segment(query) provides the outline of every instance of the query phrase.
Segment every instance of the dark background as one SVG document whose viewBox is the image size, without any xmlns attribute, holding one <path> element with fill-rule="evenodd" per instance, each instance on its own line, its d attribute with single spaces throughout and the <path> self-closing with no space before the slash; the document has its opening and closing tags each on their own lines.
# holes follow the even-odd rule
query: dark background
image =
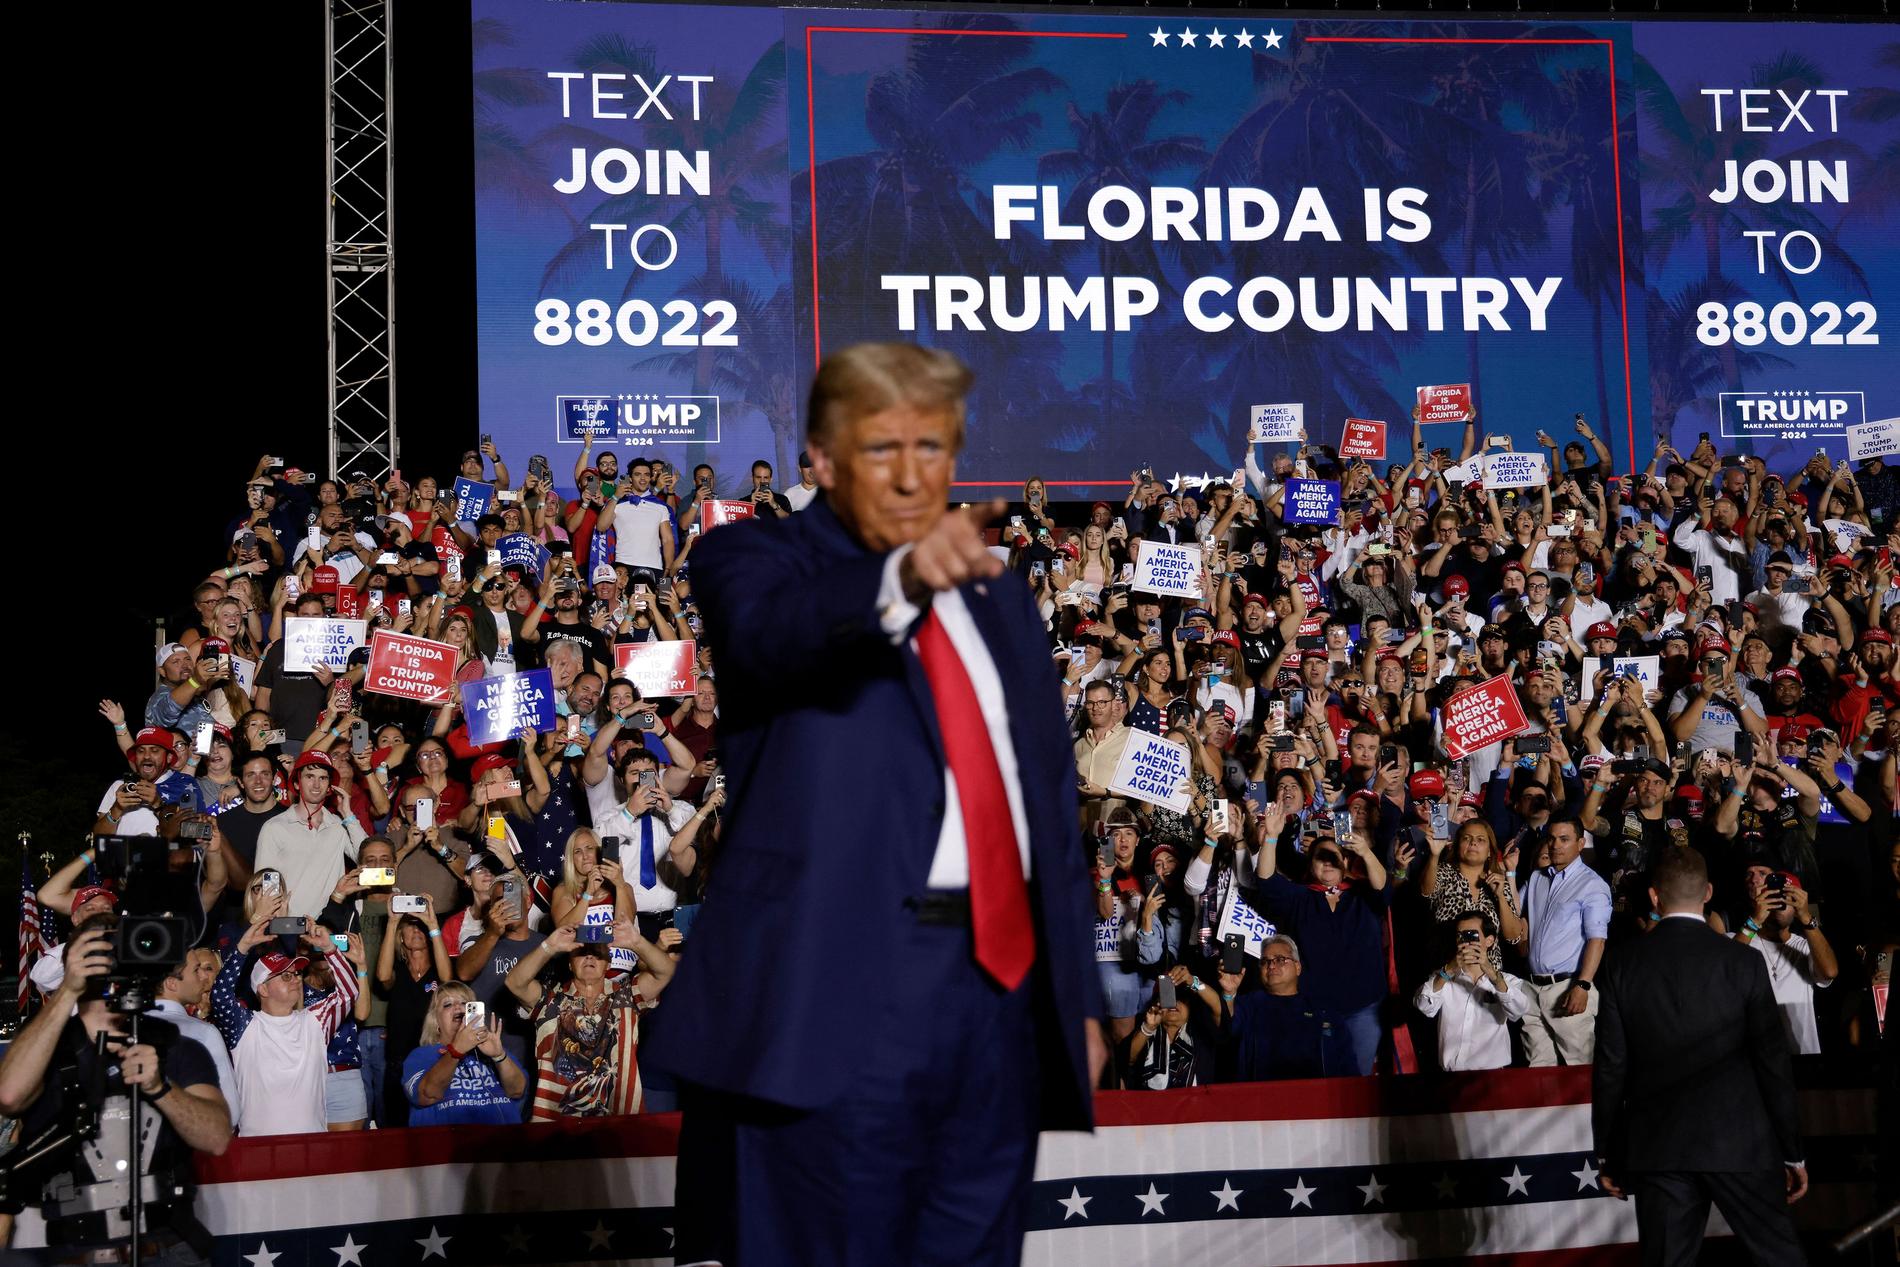
<svg viewBox="0 0 1900 1267">
<path fill-rule="evenodd" d="M 16 328 L 28 333 L 15 367 L 46 402 L 14 421 L 15 483 L 46 511 L 15 531 L 13 673 L 25 682 L 0 741 L 0 866 L 13 868 L 16 834 L 33 832 L 33 850 L 70 858 L 105 786 L 123 769 L 96 701 L 110 695 L 136 717 L 153 686 L 154 622 L 176 617 L 195 582 L 222 563 L 221 527 L 242 507 L 241 486 L 265 451 L 311 469 L 324 467 L 327 399 L 324 0 L 255 5 L 209 0 L 188 10 L 130 6 L 113 10 L 108 31 L 83 10 L 49 21 L 66 29 L 15 32 L 18 49 L 60 50 L 66 68 L 39 98 L 60 129 L 26 127 L 27 171 L 14 211 L 38 231 L 16 236 Z M 475 434 L 469 28 L 464 5 L 407 0 L 394 5 L 398 414 L 405 474 L 446 473 Z M 1890 0 L 1772 0 L 1747 6 L 1754 17 L 1886 14 Z M 1578 16 L 1743 16 L 1715 0 L 1662 0 L 1584 11 Z M 62 378 L 56 361 L 67 345 L 90 366 L 111 365 L 103 381 Z M 1199 8 L 1286 12 L 1287 5 L 1210 5 Z M 1320 13 L 1373 10 L 1371 1 L 1318 9 Z M 49 577 L 35 562 L 43 549 L 59 571 Z M 1482 12 L 1446 3 L 1436 12 Z"/>
</svg>

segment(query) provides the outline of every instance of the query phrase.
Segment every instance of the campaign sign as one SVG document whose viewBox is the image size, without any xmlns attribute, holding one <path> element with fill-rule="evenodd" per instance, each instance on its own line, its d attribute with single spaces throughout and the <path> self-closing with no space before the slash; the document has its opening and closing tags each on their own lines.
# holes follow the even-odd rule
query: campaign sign
<svg viewBox="0 0 1900 1267">
<path fill-rule="evenodd" d="M 1203 565 L 1201 551 L 1193 545 L 1143 541 L 1140 546 L 1132 588 L 1136 591 L 1198 599 L 1203 596 L 1200 578 Z"/>
<path fill-rule="evenodd" d="M 287 672 L 309 673 L 320 663 L 340 672 L 346 666 L 349 654 L 366 642 L 366 626 L 363 620 L 316 617 L 293 617 L 285 620 L 283 669 Z"/>
<path fill-rule="evenodd" d="M 230 662 L 234 681 L 247 696 L 254 692 L 256 675 L 260 663 L 240 656 L 230 655 Z"/>
<path fill-rule="evenodd" d="M 1612 671 L 1616 676 L 1635 678 L 1646 693 L 1658 689 L 1660 681 L 1660 656 L 1641 656 L 1636 657 L 1615 657 L 1612 661 Z"/>
<path fill-rule="evenodd" d="M 502 742 L 512 737 L 524 726 L 542 734 L 553 730 L 556 724 L 556 704 L 551 672 L 545 668 L 478 680 L 461 686 L 462 707 L 470 744 L 480 746 Z"/>
<path fill-rule="evenodd" d="M 1876 457 L 1900 457 L 1900 417 L 1848 425 L 1846 435 L 1849 459 L 1856 462 Z"/>
<path fill-rule="evenodd" d="M 364 593 L 353 586 L 341 586 L 336 591 L 335 611 L 340 616 L 354 618 L 364 616 Z"/>
<path fill-rule="evenodd" d="M 1304 428 L 1302 403 L 1256 404 L 1251 410 L 1249 442 L 1267 442 L 1297 440 Z"/>
<path fill-rule="evenodd" d="M 623 644 L 615 646 L 615 675 L 630 680 L 644 699 L 678 697 L 693 693 L 696 680 L 696 640 L 684 640 Z"/>
<path fill-rule="evenodd" d="M 1444 385 L 1420 386 L 1416 388 L 1418 420 L 1421 424 L 1462 423 L 1469 419 L 1472 413 L 1471 389 L 1468 383 Z"/>
<path fill-rule="evenodd" d="M 1482 454 L 1483 486 L 1488 490 L 1541 487 L 1549 482 L 1548 458 L 1544 453 L 1488 450 Z"/>
<path fill-rule="evenodd" d="M 1470 484 L 1475 484 L 1484 487 L 1484 476 L 1483 455 L 1479 454 L 1447 468 L 1445 474 L 1446 482 Z"/>
<path fill-rule="evenodd" d="M 1127 745 L 1108 784 L 1111 793 L 1118 793 L 1152 804 L 1161 805 L 1185 814 L 1193 801 L 1188 787 L 1192 766 L 1188 748 L 1144 731 L 1130 731 Z"/>
<path fill-rule="evenodd" d="M 538 578 L 544 575 L 551 556 L 548 550 L 525 534 L 516 533 L 499 538 L 495 544 L 500 553 L 503 566 L 522 566 Z"/>
<path fill-rule="evenodd" d="M 755 517 L 755 506 L 750 500 L 729 500 L 709 499 L 701 504 L 700 523 L 702 533 L 709 531 L 714 526 Z"/>
<path fill-rule="evenodd" d="M 1443 706 L 1441 720 L 1445 749 L 1451 759 L 1455 760 L 1499 743 L 1526 730 L 1528 721 L 1507 673 L 1453 695 Z"/>
<path fill-rule="evenodd" d="M 1340 521 L 1341 486 L 1335 481 L 1300 479 L 1290 479 L 1286 482 L 1283 512 L 1284 522 L 1288 524 L 1312 524 L 1335 525 Z"/>
<path fill-rule="evenodd" d="M 1245 952 L 1256 958 L 1262 958 L 1264 941 L 1276 933 L 1276 926 L 1249 903 L 1242 899 L 1239 887 L 1235 886 L 1230 891 L 1216 935 L 1216 941 L 1224 941 L 1227 936 L 1238 934 L 1245 937 Z"/>
<path fill-rule="evenodd" d="M 454 483 L 452 493 L 456 522 L 470 522 L 491 511 L 496 503 L 496 489 L 494 485 L 476 482 L 459 476 Z"/>
<path fill-rule="evenodd" d="M 372 634 L 370 658 L 364 680 L 364 691 L 433 704 L 446 701 L 453 686 L 457 650 L 447 643 L 380 630 Z"/>
<path fill-rule="evenodd" d="M 1344 424 L 1339 451 L 1341 458 L 1360 458 L 1382 460 L 1386 457 L 1386 425 L 1385 421 L 1355 418 L 1347 418 Z"/>
<path fill-rule="evenodd" d="M 612 396 L 558 396 L 557 401 L 557 443 L 611 443 L 614 437 L 618 401 Z"/>
</svg>

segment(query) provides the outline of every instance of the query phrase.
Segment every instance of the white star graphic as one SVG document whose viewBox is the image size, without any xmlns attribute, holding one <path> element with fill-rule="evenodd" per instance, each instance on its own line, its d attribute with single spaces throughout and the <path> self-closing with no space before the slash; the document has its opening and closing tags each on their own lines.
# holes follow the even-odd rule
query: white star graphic
<svg viewBox="0 0 1900 1267">
<path fill-rule="evenodd" d="M 353 1240 L 353 1235 L 346 1232 L 346 1240 L 342 1246 L 332 1247 L 332 1252 L 338 1256 L 338 1261 L 336 1267 L 344 1267 L 345 1262 L 355 1267 L 362 1267 L 360 1253 L 368 1247 L 364 1245 L 358 1245 Z"/>
<path fill-rule="evenodd" d="M 1073 1217 L 1087 1218 L 1086 1206 L 1093 1198 L 1082 1196 L 1079 1192 L 1079 1186 L 1072 1186 L 1071 1197 L 1059 1199 L 1059 1203 L 1065 1208 L 1064 1222 Z"/>
<path fill-rule="evenodd" d="M 1297 1208 L 1303 1205 L 1309 1210 L 1313 1208 L 1310 1199 L 1311 1195 L 1318 1189 L 1304 1185 L 1303 1177 L 1296 1176 L 1296 1184 L 1294 1188 L 1284 1190 L 1291 1199 L 1290 1208 Z"/>
<path fill-rule="evenodd" d="M 532 1240 L 528 1232 L 518 1223 L 502 1234 L 502 1239 L 509 1248 L 510 1252 L 526 1255 L 529 1251 Z"/>
<path fill-rule="evenodd" d="M 597 1218 L 594 1228 L 586 1233 L 589 1242 L 588 1247 L 589 1251 L 609 1249 L 612 1231 L 605 1226 L 603 1220 Z"/>
<path fill-rule="evenodd" d="M 1178 37 L 1182 47 L 1190 47 L 1194 46 L 1198 37 L 1195 33 L 1185 28 Z"/>
<path fill-rule="evenodd" d="M 1383 1202 L 1383 1193 L 1387 1185 L 1381 1184 L 1376 1177 L 1376 1173 L 1369 1173 L 1369 1182 L 1364 1185 L 1359 1185 L 1357 1189 L 1363 1193 L 1362 1205 L 1368 1205 Z"/>
<path fill-rule="evenodd" d="M 1579 1193 L 1586 1188 L 1601 1189 L 1598 1182 L 1599 1170 L 1586 1158 L 1582 1169 L 1571 1173 L 1579 1182 Z"/>
<path fill-rule="evenodd" d="M 1169 37 L 1167 33 L 1158 27 L 1155 31 L 1150 33 L 1152 41 L 1152 46 L 1160 46 L 1165 47 Z"/>
<path fill-rule="evenodd" d="M 1253 43 L 1253 36 L 1249 31 L 1244 28 L 1235 36 L 1236 46 L 1240 48 L 1251 48 Z"/>
<path fill-rule="evenodd" d="M 249 1255 L 243 1255 L 244 1259 L 255 1267 L 274 1267 L 275 1260 L 280 1257 L 280 1253 L 269 1251 L 266 1243 L 260 1241 L 260 1248 L 256 1253 Z"/>
<path fill-rule="evenodd" d="M 1170 1194 L 1158 1192 L 1152 1180 L 1147 1194 L 1137 1194 L 1137 1199 L 1142 1203 L 1144 1216 L 1151 1212 L 1165 1216 L 1163 1203 Z"/>
<path fill-rule="evenodd" d="M 1227 36 L 1220 31 L 1217 26 L 1208 36 L 1208 43 L 1210 47 L 1224 47 Z"/>
<path fill-rule="evenodd" d="M 1513 1194 L 1528 1196 L 1527 1186 L 1529 1177 L 1521 1173 L 1521 1168 L 1514 1164 L 1512 1175 L 1500 1177 L 1507 1185 L 1507 1196 Z"/>
<path fill-rule="evenodd" d="M 1263 38 L 1263 47 L 1270 49 L 1277 49 L 1282 41 L 1282 37 L 1275 31 L 1271 29 Z"/>
<path fill-rule="evenodd" d="M 446 1245 L 452 1237 L 441 1235 L 435 1226 L 431 1225 L 429 1236 L 414 1241 L 423 1250 L 422 1261 L 426 1261 L 431 1257 L 440 1257 L 446 1260 Z"/>
<path fill-rule="evenodd" d="M 1455 1199 L 1457 1192 L 1457 1182 L 1448 1170 L 1443 1173 L 1439 1179 L 1433 1182 L 1437 1196 L 1442 1200 L 1450 1200 Z"/>
<path fill-rule="evenodd" d="M 1230 1179 L 1224 1177 L 1222 1189 L 1209 1193 L 1218 1200 L 1216 1213 L 1223 1209 L 1232 1209 L 1238 1214 L 1237 1198 L 1242 1192 L 1232 1188 Z"/>
</svg>

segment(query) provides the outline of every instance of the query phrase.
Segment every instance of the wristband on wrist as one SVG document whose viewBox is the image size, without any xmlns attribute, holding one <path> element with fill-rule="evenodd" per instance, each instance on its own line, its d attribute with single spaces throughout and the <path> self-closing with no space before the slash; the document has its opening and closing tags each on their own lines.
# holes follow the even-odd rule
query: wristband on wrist
<svg viewBox="0 0 1900 1267">
<path fill-rule="evenodd" d="M 1744 927 L 1747 931 L 1754 932 L 1761 932 L 1762 926 L 1751 916 L 1745 920 Z"/>
<path fill-rule="evenodd" d="M 154 1104 L 161 1100 L 173 1090 L 173 1085 L 167 1077 L 162 1082 L 160 1090 L 155 1093 L 147 1094 L 145 1103 Z"/>
<path fill-rule="evenodd" d="M 432 939 L 439 939 L 441 936 L 441 930 L 438 928 L 433 928 L 428 930 L 428 936 Z"/>
<path fill-rule="evenodd" d="M 113 726 L 114 731 L 118 733 L 127 733 L 128 727 L 123 723 L 118 723 Z"/>
</svg>

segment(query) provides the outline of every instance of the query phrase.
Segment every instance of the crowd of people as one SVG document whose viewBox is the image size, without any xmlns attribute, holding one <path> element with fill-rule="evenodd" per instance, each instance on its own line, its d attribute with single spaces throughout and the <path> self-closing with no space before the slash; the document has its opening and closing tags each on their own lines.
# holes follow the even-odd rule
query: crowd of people
<svg viewBox="0 0 1900 1267">
<path fill-rule="evenodd" d="M 1136 471 L 1122 500 L 1058 505 L 1031 479 L 993 546 L 1033 590 L 1049 630 L 1050 673 L 1073 725 L 1081 840 L 1092 869 L 1099 990 L 1113 1053 L 1104 1085 L 1151 1090 L 1225 1081 L 1590 1062 L 1601 968 L 1655 923 L 1647 870 L 1672 845 L 1701 852 L 1716 886 L 1707 921 L 1763 955 L 1793 1048 L 1807 1054 L 1866 1045 L 1880 1022 L 1874 994 L 1900 941 L 1900 845 L 1895 842 L 1900 471 L 1878 459 L 1771 472 L 1761 459 L 1659 447 L 1639 474 L 1613 475 L 1610 450 L 1580 417 L 1542 487 L 1501 490 L 1457 478 L 1480 443 L 1471 423 L 1458 455 L 1413 432 L 1411 461 L 1377 470 L 1315 446 L 1253 447 L 1235 478 L 1183 490 Z M 121 765 L 100 798 L 94 836 L 164 838 L 177 897 L 200 935 L 158 990 L 157 1008 L 196 1044 L 239 1136 L 652 1112 L 676 1107 L 674 1088 L 637 1060 L 717 867 L 723 810 L 717 671 L 701 639 L 691 693 L 651 700 L 616 669 L 619 646 L 699 636 L 691 560 L 714 500 L 745 500 L 754 516 L 799 515 L 819 493 L 807 457 L 788 487 L 760 461 L 742 498 L 716 499 L 714 470 L 584 449 L 565 498 L 539 455 L 519 484 L 486 438 L 457 472 L 499 490 L 493 511 L 462 521 L 444 480 L 317 479 L 267 455 L 232 499 L 225 543 L 157 652 L 152 696 L 98 705 Z M 555 728 L 477 744 L 454 692 L 430 705 L 364 690 L 367 651 L 305 673 L 286 666 L 285 620 L 361 610 L 368 625 L 450 645 L 457 683 L 545 667 L 557 694 Z M 122 915 L 95 846 L 60 864 L 37 895 L 91 949 Z M 1450 697 L 1501 677 L 1528 718 L 1510 738 L 1452 759 L 1442 720 Z M 1168 737 L 1190 754 L 1186 803 L 1116 790 L 1123 752 L 1137 731 Z M 1133 586 L 1140 550 L 1154 542 L 1199 547 L 1199 594 L 1166 598 Z M 46 1014 L 70 1011 L 101 966 L 55 945 L 31 972 Z M 1338 481 L 1337 522 L 1287 523 L 1288 479 Z"/>
</svg>

